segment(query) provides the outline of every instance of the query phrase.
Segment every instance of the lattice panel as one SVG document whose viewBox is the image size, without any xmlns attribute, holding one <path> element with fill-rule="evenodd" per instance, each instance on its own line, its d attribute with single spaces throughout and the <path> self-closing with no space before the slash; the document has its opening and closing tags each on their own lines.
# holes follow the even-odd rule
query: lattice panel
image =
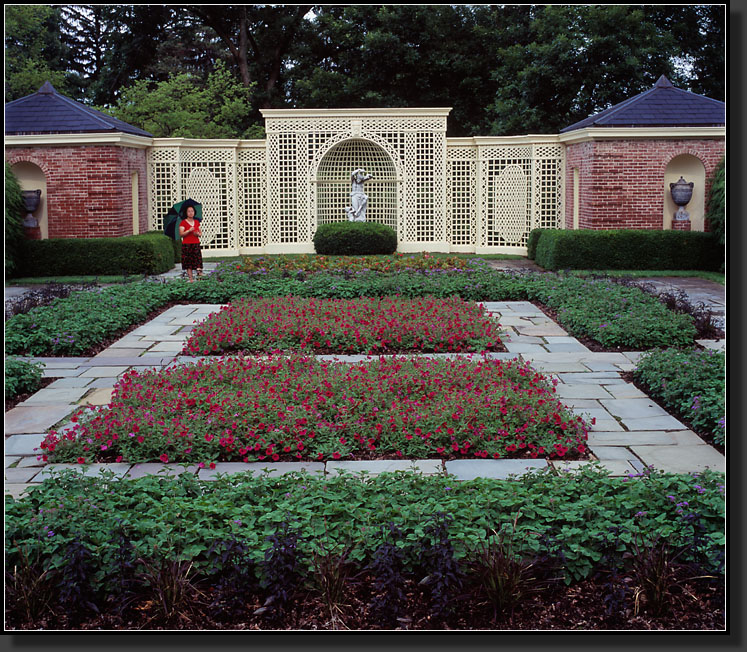
<svg viewBox="0 0 747 652">
<path fill-rule="evenodd" d="M 267 224 L 266 220 L 267 208 L 266 181 L 266 166 L 263 153 L 263 160 L 243 163 L 239 163 L 237 167 L 238 235 L 238 246 L 242 248 L 263 248 L 267 243 Z"/>
<path fill-rule="evenodd" d="M 562 160 L 553 158 L 534 160 L 535 191 L 534 196 L 534 213 L 533 228 L 561 228 L 563 222 L 562 217 Z"/>
<path fill-rule="evenodd" d="M 447 161 L 473 161 L 477 159 L 477 148 L 469 146 L 447 146 L 446 152 L 447 154 Z"/>
<path fill-rule="evenodd" d="M 299 243 L 299 226 L 298 203 L 299 189 L 298 150 L 297 135 L 293 133 L 289 134 L 281 133 L 276 135 L 272 135 L 268 140 L 269 163 L 268 170 L 268 190 L 270 198 L 269 229 L 269 241 L 275 243 Z"/>
<path fill-rule="evenodd" d="M 482 161 L 482 218 L 483 222 L 482 245 L 487 247 L 526 246 L 531 223 L 531 192 L 532 162 L 530 158 L 498 159 Z"/>
<path fill-rule="evenodd" d="M 233 204 L 234 174 L 234 166 L 224 162 L 196 163 L 181 163 L 182 195 L 183 200 L 189 197 L 202 204 L 201 245 L 207 249 L 222 249 L 234 246 L 233 239 L 233 227 L 235 212 Z"/>
<path fill-rule="evenodd" d="M 476 244 L 476 217 L 477 213 L 476 182 L 476 162 L 468 160 L 447 161 L 447 196 L 446 200 L 447 214 L 447 239 L 453 246 L 471 246 Z"/>
<path fill-rule="evenodd" d="M 363 139 L 349 139 L 338 144 L 327 153 L 320 163 L 317 171 L 316 216 L 319 224 L 344 221 L 348 219 L 344 209 L 351 204 L 351 172 L 361 166 L 373 178 L 364 184 L 364 191 L 368 198 L 366 213 L 366 221 L 379 222 L 397 230 L 397 175 L 395 166 L 389 155 L 380 147 L 374 143 Z"/>
<path fill-rule="evenodd" d="M 178 167 L 176 163 L 151 162 L 149 166 L 149 190 L 150 194 L 149 207 L 149 230 L 163 230 L 165 217 L 169 209 L 177 201 L 177 171 Z"/>
</svg>

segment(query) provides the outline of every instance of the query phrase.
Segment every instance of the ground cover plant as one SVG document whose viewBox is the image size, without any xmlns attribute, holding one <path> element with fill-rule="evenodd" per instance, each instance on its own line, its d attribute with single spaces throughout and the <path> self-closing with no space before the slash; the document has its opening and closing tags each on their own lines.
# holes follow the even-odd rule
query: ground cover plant
<svg viewBox="0 0 747 652">
<path fill-rule="evenodd" d="M 288 297 L 264 299 L 238 299 L 195 326 L 181 353 L 192 355 L 222 354 L 230 351 L 257 352 L 292 350 L 311 353 L 357 353 L 378 354 L 410 351 L 431 352 L 504 351 L 499 336 L 500 325 L 487 314 L 483 306 L 462 300 L 457 296 L 444 299 L 429 297 L 410 299 L 395 297 L 347 299 L 336 300 Z"/>
<path fill-rule="evenodd" d="M 275 461 L 402 458 L 530 458 L 577 459 L 586 455 L 587 424 L 557 401 L 553 382 L 518 360 L 383 357 L 351 365 L 292 354 L 252 358 L 221 358 L 155 371 L 130 371 L 118 380 L 108 408 L 84 407 L 72 416 L 73 427 L 63 432 L 51 431 L 40 445 L 47 459 L 57 462 L 126 461 L 130 462 L 161 461 L 203 464 L 218 461 Z"/>
<path fill-rule="evenodd" d="M 259 298 L 289 296 L 326 299 L 397 296 L 408 298 L 431 296 L 438 298 L 458 296 L 465 301 L 534 301 L 550 308 L 561 325 L 574 336 L 587 338 L 614 350 L 645 350 L 656 346 L 675 347 L 691 345 L 696 332 L 690 314 L 675 314 L 654 297 L 637 288 L 597 279 L 582 279 L 557 274 L 506 273 L 484 267 L 437 269 L 391 273 L 369 271 L 332 273 L 328 271 L 310 273 L 275 270 L 241 271 L 236 263 L 225 263 L 201 283 L 143 281 L 119 287 L 107 287 L 95 292 L 75 292 L 68 297 L 14 316 L 5 322 L 5 354 L 44 356 L 83 355 L 142 321 L 154 311 L 176 303 L 228 303 L 238 298 Z"/>
<path fill-rule="evenodd" d="M 12 628 L 228 628 L 246 629 L 327 628 L 375 629 L 608 628 L 723 628 L 723 564 L 724 474 L 683 475 L 648 472 L 637 477 L 615 478 L 599 467 L 577 472 L 536 472 L 511 480 L 456 481 L 453 476 L 398 473 L 375 476 L 315 476 L 297 473 L 276 477 L 239 473 L 206 482 L 187 472 L 177 477 L 118 478 L 110 473 L 91 478 L 70 470 L 58 473 L 18 500 L 6 496 L 6 627 Z M 579 596 L 592 590 L 591 599 L 578 605 Z"/>
<path fill-rule="evenodd" d="M 666 408 L 691 423 L 695 431 L 723 448 L 726 440 L 725 408 L 725 353 L 708 350 L 697 350 L 657 349 L 642 355 L 632 376 L 651 397 L 662 402 Z"/>
<path fill-rule="evenodd" d="M 4 364 L 4 379 L 5 397 L 6 401 L 20 395 L 35 392 L 42 386 L 43 366 L 41 363 L 34 363 L 13 357 L 6 357 Z"/>
</svg>

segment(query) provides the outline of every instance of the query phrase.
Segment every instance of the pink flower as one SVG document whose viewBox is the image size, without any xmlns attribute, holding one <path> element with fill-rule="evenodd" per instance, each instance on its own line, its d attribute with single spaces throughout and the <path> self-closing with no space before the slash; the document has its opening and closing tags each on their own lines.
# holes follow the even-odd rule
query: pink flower
<svg viewBox="0 0 747 652">
<path fill-rule="evenodd" d="M 161 454 L 159 458 L 163 463 L 168 463 L 169 459 L 168 460 L 168 455 L 164 453 L 165 454 Z"/>
</svg>

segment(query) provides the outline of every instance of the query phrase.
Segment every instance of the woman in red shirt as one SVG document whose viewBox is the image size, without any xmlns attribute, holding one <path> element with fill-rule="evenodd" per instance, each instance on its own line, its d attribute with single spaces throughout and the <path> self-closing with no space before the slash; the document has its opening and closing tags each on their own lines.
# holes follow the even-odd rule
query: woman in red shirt
<svg viewBox="0 0 747 652">
<path fill-rule="evenodd" d="M 202 278 L 202 271 L 203 265 L 200 242 L 200 223 L 195 218 L 195 210 L 193 206 L 188 206 L 185 212 L 186 218 L 180 222 L 179 231 L 182 242 L 181 257 L 182 269 L 187 271 L 189 282 L 194 282 L 193 274 L 193 270 L 197 270 L 198 276 Z"/>
</svg>

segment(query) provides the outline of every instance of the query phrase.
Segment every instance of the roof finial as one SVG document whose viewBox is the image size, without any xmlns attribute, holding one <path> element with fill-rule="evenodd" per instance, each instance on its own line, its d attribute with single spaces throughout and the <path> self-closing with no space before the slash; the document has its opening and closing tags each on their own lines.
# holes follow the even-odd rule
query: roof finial
<svg viewBox="0 0 747 652">
<path fill-rule="evenodd" d="M 656 81 L 655 87 L 664 88 L 669 88 L 673 87 L 673 84 L 669 81 L 665 75 L 661 75 L 657 82 Z"/>
</svg>

